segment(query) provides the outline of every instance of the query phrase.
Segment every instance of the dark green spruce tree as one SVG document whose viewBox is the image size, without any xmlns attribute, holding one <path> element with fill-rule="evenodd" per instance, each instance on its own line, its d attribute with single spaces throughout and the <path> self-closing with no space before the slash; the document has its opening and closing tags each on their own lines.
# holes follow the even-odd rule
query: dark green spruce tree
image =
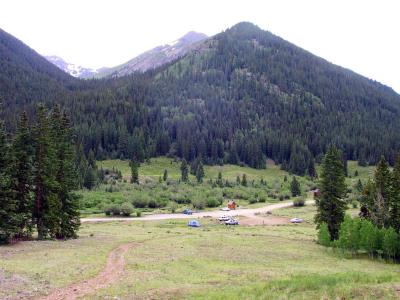
<svg viewBox="0 0 400 300">
<path fill-rule="evenodd" d="M 390 222 L 392 227 L 399 233 L 400 233 L 400 152 L 397 156 L 394 168 L 392 174 L 392 195 L 390 212 Z"/>
<path fill-rule="evenodd" d="M 15 197 L 12 190 L 12 178 L 10 172 L 10 152 L 9 145 L 3 122 L 0 120 L 0 243 L 7 243 L 19 232 L 17 210 L 17 205 Z"/>
<path fill-rule="evenodd" d="M 219 187 L 223 187 L 223 182 L 222 173 L 220 172 L 218 172 L 218 176 L 216 182 L 216 183 Z"/>
<path fill-rule="evenodd" d="M 200 161 L 197 167 L 196 174 L 196 178 L 198 183 L 202 183 L 203 181 L 203 179 L 205 175 L 203 165 L 204 164 Z"/>
<path fill-rule="evenodd" d="M 290 186 L 292 196 L 295 197 L 301 195 L 301 192 L 300 183 L 297 179 L 296 176 L 293 176 Z"/>
<path fill-rule="evenodd" d="M 34 186 L 34 196 L 33 221 L 36 226 L 39 240 L 55 236 L 59 230 L 59 219 L 58 214 L 60 210 L 60 204 L 57 195 L 57 183 L 55 179 L 55 156 L 54 145 L 51 139 L 52 138 L 46 108 L 41 104 L 37 109 L 36 118 L 36 122 L 33 133 L 35 149 L 34 162 L 33 182 Z"/>
<path fill-rule="evenodd" d="M 189 176 L 189 171 L 187 161 L 184 159 L 183 158 L 181 165 L 180 170 L 181 168 L 181 181 L 184 182 L 188 182 L 189 179 L 188 174 Z"/>
<path fill-rule="evenodd" d="M 341 223 L 343 222 L 346 208 L 346 203 L 344 199 L 346 192 L 345 176 L 341 153 L 335 146 L 330 146 L 323 160 L 319 186 L 321 194 L 316 200 L 317 212 L 315 219 L 318 229 L 321 224 L 326 223 L 330 234 L 330 239 L 334 240 L 338 239 L 338 235 Z"/>
<path fill-rule="evenodd" d="M 388 227 L 390 222 L 389 208 L 391 203 L 392 194 L 391 179 L 391 175 L 390 171 L 389 166 L 384 157 L 382 157 L 377 166 L 375 173 L 374 186 L 375 184 L 375 191 L 373 196 L 374 200 L 374 206 L 372 209 L 373 213 L 372 214 L 374 220 L 371 220 L 379 227 Z"/>
<path fill-rule="evenodd" d="M 73 191 L 77 189 L 77 178 L 74 166 L 74 155 L 72 129 L 69 119 L 66 114 L 62 114 L 57 106 L 53 111 L 51 118 L 52 134 L 53 139 L 55 142 L 55 159 L 56 171 L 57 193 L 58 199 L 60 203 L 60 209 L 58 215 L 59 223 L 59 230 L 56 234 L 56 238 L 63 239 L 76 238 L 80 224 L 79 203 L 79 198 Z"/>
<path fill-rule="evenodd" d="M 134 158 L 132 158 L 129 164 L 131 169 L 131 183 L 134 183 L 139 184 L 139 162 Z"/>
<path fill-rule="evenodd" d="M 13 178 L 13 188 L 15 192 L 15 196 L 17 201 L 17 210 L 19 229 L 18 238 L 29 238 L 32 234 L 32 210 L 33 206 L 32 191 L 32 161 L 33 149 L 31 133 L 28 122 L 28 118 L 25 112 L 21 114 L 17 130 L 12 144 L 13 160 L 12 166 Z"/>
<path fill-rule="evenodd" d="M 247 187 L 247 177 L 245 173 L 243 173 L 241 183 L 241 185 Z"/>
</svg>

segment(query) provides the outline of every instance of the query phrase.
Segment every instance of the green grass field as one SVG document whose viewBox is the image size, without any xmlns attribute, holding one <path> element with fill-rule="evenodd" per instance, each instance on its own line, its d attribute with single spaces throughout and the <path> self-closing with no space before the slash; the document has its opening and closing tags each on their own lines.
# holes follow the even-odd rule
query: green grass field
<svg viewBox="0 0 400 300">
<path fill-rule="evenodd" d="M 366 258 L 349 258 L 315 244 L 316 232 L 312 222 L 294 225 L 243 227 L 228 228 L 213 221 L 204 219 L 201 228 L 188 228 L 185 221 L 133 222 L 85 224 L 81 227 L 79 239 L 70 241 L 25 242 L 12 246 L 0 247 L 0 273 L 5 278 L 15 278 L 11 281 L 1 280 L 0 298 L 13 297 L 24 294 L 27 298 L 47 293 L 57 287 L 61 287 L 93 277 L 104 267 L 107 253 L 118 245 L 134 241 L 139 242 L 138 246 L 130 249 L 126 256 L 125 272 L 120 280 L 108 287 L 99 290 L 84 299 L 111 299 L 115 297 L 123 299 L 179 299 L 183 298 L 194 299 L 396 299 L 394 285 L 400 282 L 400 271 L 397 265 Z M 307 220 L 312 218 L 314 207 L 308 206 L 302 208 L 289 208 L 273 213 L 292 217 L 303 217 Z"/>
<path fill-rule="evenodd" d="M 110 183 L 102 183 L 93 190 L 83 190 L 78 193 L 82 196 L 81 205 L 82 214 L 88 215 L 103 214 L 104 208 L 116 205 L 120 205 L 125 202 L 132 202 L 135 206 L 135 200 L 144 198 L 145 203 L 152 201 L 156 204 L 145 205 L 145 209 L 139 208 L 143 211 L 171 212 L 171 207 L 178 205 L 178 210 L 188 206 L 199 209 L 195 203 L 204 202 L 202 209 L 212 208 L 216 206 L 225 206 L 228 200 L 234 200 L 242 206 L 259 206 L 266 202 L 276 202 L 276 201 L 290 198 L 290 186 L 291 176 L 274 164 L 269 164 L 266 169 L 259 170 L 235 165 L 213 166 L 205 166 L 205 177 L 202 184 L 198 184 L 194 176 L 190 174 L 190 184 L 179 183 L 181 174 L 179 161 L 165 157 L 157 157 L 141 164 L 139 171 L 140 185 L 130 185 L 130 170 L 128 161 L 116 160 L 98 161 L 98 167 L 109 170 L 118 170 L 122 172 L 123 180 Z M 304 195 L 316 184 L 308 178 L 298 177 Z M 236 184 L 237 176 L 241 177 L 245 173 L 247 177 L 248 186 L 244 187 Z M 214 186 L 211 181 L 215 182 L 220 171 L 222 175 L 225 187 Z M 163 175 L 164 170 L 168 170 L 168 178 L 166 182 L 159 183 L 159 179 Z M 226 186 L 226 181 L 230 183 Z"/>
<path fill-rule="evenodd" d="M 255 207 L 285 199 L 290 198 L 290 182 L 292 177 L 288 172 L 281 170 L 279 166 L 269 162 L 266 169 L 254 169 L 235 165 L 213 166 L 205 166 L 205 176 L 203 184 L 198 184 L 194 176 L 190 175 L 190 184 L 179 183 L 180 175 L 180 161 L 165 157 L 157 157 L 141 164 L 139 171 L 140 186 L 130 184 L 130 170 L 128 161 L 116 160 L 98 161 L 98 167 L 110 170 L 120 170 L 123 176 L 123 180 L 97 186 L 93 191 L 83 190 L 78 193 L 82 196 L 81 205 L 81 212 L 85 215 L 103 215 L 106 208 L 120 205 L 125 202 L 134 203 L 137 199 L 142 200 L 146 203 L 153 202 L 152 204 L 136 208 L 144 212 L 169 212 L 174 208 L 178 211 L 196 204 L 193 203 L 203 203 L 204 209 L 213 209 L 214 205 L 225 206 L 228 200 L 234 200 L 242 206 Z M 359 178 L 364 184 L 374 171 L 375 167 L 359 167 L 356 162 L 348 162 L 349 176 L 346 180 L 349 188 L 349 199 L 356 199 L 355 187 Z M 304 197 L 311 188 L 316 187 L 316 182 L 311 181 L 309 177 L 298 177 Z M 230 186 L 221 187 L 210 185 L 210 180 L 215 181 L 220 171 L 224 181 L 228 181 Z M 246 174 L 248 183 L 248 187 L 236 186 L 236 178 Z M 168 170 L 168 181 L 159 183 L 159 179 L 163 175 L 164 170 Z M 354 176 L 356 170 L 359 176 Z M 261 185 L 261 180 L 267 183 Z"/>
</svg>

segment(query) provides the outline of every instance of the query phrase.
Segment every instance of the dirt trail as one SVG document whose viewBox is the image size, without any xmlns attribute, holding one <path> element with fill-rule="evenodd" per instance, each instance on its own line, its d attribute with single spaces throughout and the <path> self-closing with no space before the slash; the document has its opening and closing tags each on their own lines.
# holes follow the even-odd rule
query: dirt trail
<svg viewBox="0 0 400 300">
<path fill-rule="evenodd" d="M 58 289 L 53 292 L 49 295 L 38 299 L 39 300 L 71 300 L 79 298 L 92 293 L 97 290 L 103 288 L 116 281 L 121 277 L 124 271 L 125 264 L 125 260 L 124 258 L 129 249 L 139 244 L 136 242 L 122 245 L 116 248 L 109 253 L 106 264 L 102 272 L 95 277 L 63 288 Z"/>
</svg>

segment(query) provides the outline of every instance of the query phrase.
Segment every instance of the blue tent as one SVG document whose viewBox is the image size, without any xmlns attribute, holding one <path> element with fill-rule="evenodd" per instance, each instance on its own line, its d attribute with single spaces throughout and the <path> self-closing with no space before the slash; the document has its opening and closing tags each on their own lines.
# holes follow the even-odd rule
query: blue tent
<svg viewBox="0 0 400 300">
<path fill-rule="evenodd" d="M 196 220 L 191 220 L 188 222 L 188 226 L 193 227 L 200 227 L 200 222 Z"/>
</svg>

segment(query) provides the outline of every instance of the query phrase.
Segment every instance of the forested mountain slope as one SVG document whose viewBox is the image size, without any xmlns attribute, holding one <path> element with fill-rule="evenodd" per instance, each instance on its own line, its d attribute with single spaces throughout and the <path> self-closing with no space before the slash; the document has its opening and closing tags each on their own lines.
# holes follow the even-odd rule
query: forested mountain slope
<svg viewBox="0 0 400 300">
<path fill-rule="evenodd" d="M 391 161 L 399 148 L 400 120 L 400 97 L 391 89 L 348 70 L 334 65 L 303 50 L 284 40 L 249 23 L 241 23 L 205 42 L 201 47 L 156 76 L 150 91 L 151 106 L 158 107 L 171 136 L 177 141 L 176 153 L 190 159 L 198 155 L 222 158 L 227 151 L 234 163 L 237 155 L 251 166 L 263 166 L 263 153 L 285 164 L 300 166 L 299 170 L 308 164 L 309 157 L 321 155 L 329 143 L 334 142 L 344 149 L 348 159 L 358 159 L 374 162 L 384 153 Z M 208 145 L 206 153 L 202 149 Z"/>
<path fill-rule="evenodd" d="M 396 151 L 400 150 L 400 96 L 391 89 L 324 60 L 284 40 L 249 23 L 241 23 L 199 44 L 183 57 L 146 73 L 127 76 L 115 79 L 91 80 L 78 80 L 64 73 L 17 40 L 2 32 L 1 37 L 0 76 L 1 80 L 0 93 L 6 103 L 2 114 L 11 129 L 15 115 L 24 108 L 31 117 L 36 102 L 40 101 L 49 104 L 58 103 L 70 113 L 77 135 L 87 153 L 92 148 L 98 158 L 130 158 L 134 155 L 140 159 L 151 156 L 170 154 L 193 160 L 200 156 L 208 163 L 243 162 L 253 167 L 264 167 L 267 156 L 281 163 L 284 167 L 298 174 L 312 171 L 313 159 L 320 157 L 329 143 L 334 143 L 344 150 L 347 158 L 374 164 L 383 153 L 392 163 Z"/>
<path fill-rule="evenodd" d="M 15 114 L 22 109 L 26 109 L 30 110 L 32 104 L 38 101 L 45 101 L 50 98 L 57 99 L 61 97 L 65 92 L 74 82 L 74 78 L 59 69 L 33 50 L 11 35 L 0 29 L 0 99 L 3 99 L 7 114 L 3 116 L 9 121 L 15 120 Z"/>
</svg>

